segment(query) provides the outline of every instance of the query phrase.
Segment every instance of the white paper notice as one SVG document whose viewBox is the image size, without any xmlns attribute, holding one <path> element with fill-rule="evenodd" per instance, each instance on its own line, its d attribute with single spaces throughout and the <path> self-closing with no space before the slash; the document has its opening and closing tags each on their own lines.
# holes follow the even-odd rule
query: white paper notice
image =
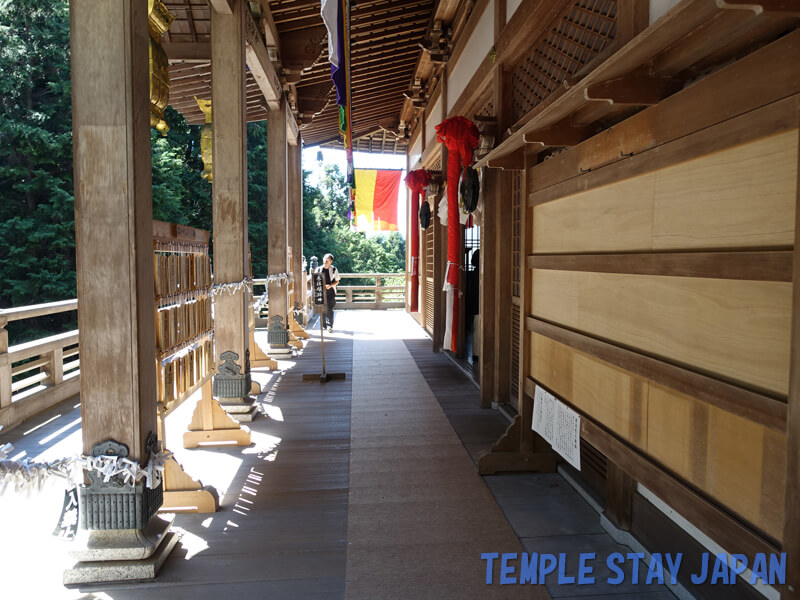
<svg viewBox="0 0 800 600">
<path fill-rule="evenodd" d="M 559 401 L 556 417 L 555 432 L 554 441 L 552 445 L 553 449 L 570 463 L 575 469 L 580 470 L 580 415 Z"/>
<path fill-rule="evenodd" d="M 553 445 L 555 405 L 555 398 L 541 387 L 537 386 L 535 390 L 533 418 L 532 426 L 533 430 L 540 434 L 549 444 Z"/>
<path fill-rule="evenodd" d="M 568 461 L 574 467 L 580 471 L 580 415 L 567 406 L 541 387 L 536 386 L 535 390 L 532 429 L 538 433 L 551 445 L 554 450 Z"/>
</svg>

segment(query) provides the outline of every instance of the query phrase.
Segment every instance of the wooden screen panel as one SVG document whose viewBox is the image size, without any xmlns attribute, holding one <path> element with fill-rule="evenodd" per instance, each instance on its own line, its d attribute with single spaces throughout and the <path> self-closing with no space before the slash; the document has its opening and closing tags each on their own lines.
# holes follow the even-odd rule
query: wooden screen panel
<svg viewBox="0 0 800 600">
<path fill-rule="evenodd" d="M 512 296 L 520 298 L 521 275 L 521 271 L 523 267 L 521 222 L 523 201 L 522 178 L 522 172 L 517 170 L 511 173 L 512 227 L 511 231 L 512 237 Z"/>
<path fill-rule="evenodd" d="M 782 534 L 784 507 L 785 436 L 748 420 L 651 382 L 649 386 L 649 411 L 647 452 L 666 467 L 716 498 L 776 539 L 780 539 Z"/>
<path fill-rule="evenodd" d="M 510 341 L 511 345 L 511 362 L 510 369 L 511 373 L 510 380 L 510 397 L 512 405 L 518 406 L 519 394 L 519 379 L 520 345 L 520 306 L 514 302 L 512 306 L 511 331 Z"/>
<path fill-rule="evenodd" d="M 424 325 L 429 334 L 433 335 L 434 315 L 434 281 L 433 277 L 434 269 L 434 235 L 435 225 L 433 222 L 427 229 L 423 231 L 423 240 L 425 248 L 424 275 L 423 301 L 425 306 L 425 321 Z"/>
<path fill-rule="evenodd" d="M 785 438 L 783 434 L 665 387 L 536 333 L 532 333 L 531 373 L 535 379 L 594 420 L 635 446 L 676 474 L 705 492 L 775 538 L 780 540 L 783 517 L 783 485 Z"/>
<path fill-rule="evenodd" d="M 534 207 L 533 253 L 571 253 L 662 250 L 772 247 L 791 247 L 794 242 L 794 218 L 797 187 L 798 146 L 796 129 L 681 163 Z"/>
<path fill-rule="evenodd" d="M 529 52 L 512 71 L 512 113 L 515 122 L 529 112 L 557 88 L 568 77 L 572 75 L 599 53 L 614 39 L 616 32 L 616 0 L 577 0 L 547 28 L 542 37 L 534 43 Z"/>
<path fill-rule="evenodd" d="M 787 395 L 788 387 L 792 287 L 790 283 L 560 271 L 534 269 L 532 279 L 532 308 L 534 316 L 661 357 L 781 395 Z"/>
<path fill-rule="evenodd" d="M 434 312 L 434 294 L 433 289 L 434 285 L 433 278 L 425 278 L 424 289 L 425 317 L 424 327 L 425 327 L 429 334 L 433 335 Z"/>
</svg>

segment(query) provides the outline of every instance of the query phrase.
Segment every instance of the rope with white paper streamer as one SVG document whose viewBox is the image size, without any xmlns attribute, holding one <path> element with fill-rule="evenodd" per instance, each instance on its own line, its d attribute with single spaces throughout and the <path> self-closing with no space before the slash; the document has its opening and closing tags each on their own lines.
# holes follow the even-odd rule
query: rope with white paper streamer
<svg viewBox="0 0 800 600">
<path fill-rule="evenodd" d="M 277 282 L 281 285 L 288 282 L 294 276 L 290 273 L 278 273 L 280 274 L 275 274 L 267 276 L 266 281 L 267 286 L 268 284 Z"/>
<path fill-rule="evenodd" d="M 219 284 L 213 284 L 210 295 L 213 297 L 225 293 L 232 295 L 244 290 L 252 292 L 252 279 L 248 277 L 238 282 Z"/>
<path fill-rule="evenodd" d="M 146 466 L 142 467 L 139 463 L 123 457 L 104 455 L 95 457 L 89 456 L 81 456 L 59 459 L 47 462 L 35 462 L 28 459 L 20 461 L 6 460 L 14 447 L 10 444 L 6 444 L 0 448 L 0 497 L 13 483 L 15 491 L 39 492 L 48 478 L 57 477 L 72 481 L 75 485 L 83 484 L 83 471 L 100 473 L 104 482 L 110 481 L 112 477 L 121 476 L 125 483 L 133 485 L 143 480 L 149 489 L 156 489 L 162 481 L 166 461 L 172 457 L 172 453 L 160 451 L 151 454 Z"/>
</svg>

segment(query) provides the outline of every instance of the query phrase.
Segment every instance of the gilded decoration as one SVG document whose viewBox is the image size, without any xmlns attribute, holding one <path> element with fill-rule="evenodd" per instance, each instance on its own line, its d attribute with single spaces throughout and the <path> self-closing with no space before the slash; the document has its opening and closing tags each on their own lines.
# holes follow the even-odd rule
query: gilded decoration
<svg viewBox="0 0 800 600">
<path fill-rule="evenodd" d="M 149 49 L 150 61 L 150 90 L 151 126 L 157 128 L 164 136 L 168 131 L 168 127 L 164 119 L 164 112 L 169 102 L 169 92 L 170 82 L 168 58 L 160 43 L 161 38 L 173 22 L 174 17 L 160 0 L 148 0 L 148 10 L 150 41 Z"/>
<path fill-rule="evenodd" d="M 195 97 L 198 106 L 205 116 L 205 124 L 202 126 L 200 143 L 201 147 L 201 156 L 204 166 L 204 170 L 201 177 L 211 182 L 212 178 L 212 113 L 210 100 L 199 99 Z"/>
</svg>

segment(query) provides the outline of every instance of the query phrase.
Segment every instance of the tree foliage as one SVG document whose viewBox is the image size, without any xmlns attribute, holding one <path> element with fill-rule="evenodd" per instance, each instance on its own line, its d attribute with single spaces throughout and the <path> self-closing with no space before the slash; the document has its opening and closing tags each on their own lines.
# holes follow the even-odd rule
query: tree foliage
<svg viewBox="0 0 800 600">
<path fill-rule="evenodd" d="M 76 293 L 70 68 L 69 0 L 0 0 L 0 307 L 20 306 L 74 298 Z M 182 115 L 168 106 L 165 117 L 170 129 L 165 137 L 153 129 L 151 136 L 153 218 L 212 231 L 213 219 L 210 183 L 201 178 L 200 127 L 187 124 Z M 346 217 L 348 200 L 343 177 L 337 170 L 329 169 L 319 190 L 304 182 L 304 252 L 307 257 L 333 252 L 342 271 L 402 271 L 406 252 L 401 236 L 369 237 L 350 231 Z M 247 124 L 247 138 L 249 234 L 254 277 L 267 275 L 267 132 L 265 122 Z M 43 335 L 77 327 L 74 312 L 8 325 L 12 344 Z"/>
</svg>

